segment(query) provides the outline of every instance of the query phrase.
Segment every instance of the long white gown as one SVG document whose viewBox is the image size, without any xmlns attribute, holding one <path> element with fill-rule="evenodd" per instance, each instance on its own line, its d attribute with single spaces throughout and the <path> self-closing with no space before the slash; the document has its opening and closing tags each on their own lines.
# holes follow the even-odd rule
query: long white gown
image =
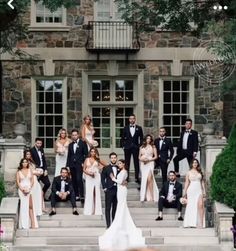
<svg viewBox="0 0 236 251">
<path fill-rule="evenodd" d="M 201 179 L 202 177 L 200 173 L 195 174 L 190 171 L 189 172 L 189 177 L 190 183 L 188 188 L 187 189 L 187 203 L 185 213 L 183 226 L 186 227 L 196 227 L 201 225 L 200 222 L 200 218 L 198 212 L 198 201 L 200 196 L 204 194 L 203 193 L 201 183 Z M 205 226 L 205 215 L 204 213 L 203 226 L 204 228 Z"/>
<path fill-rule="evenodd" d="M 66 167 L 67 158 L 68 152 L 68 147 L 70 143 L 70 141 L 69 140 L 64 143 L 66 144 L 63 144 L 58 140 L 55 142 L 56 148 L 58 152 L 56 155 L 55 159 L 56 163 L 55 172 L 55 177 L 59 175 L 62 167 Z"/>
<path fill-rule="evenodd" d="M 32 193 L 32 191 L 26 195 L 19 189 L 18 188 L 18 192 L 20 199 L 20 203 L 19 222 L 19 228 L 22 229 L 29 229 L 31 225 L 29 214 L 29 204 L 30 196 Z M 19 169 L 18 173 L 19 172 L 20 185 L 25 188 L 30 189 L 31 183 L 31 178 L 33 174 L 32 173 L 29 168 L 27 175 L 25 177 L 24 175 Z M 33 205 L 33 215 L 36 229 L 38 227 L 38 223 L 37 221 L 35 209 L 34 204 Z"/>
<path fill-rule="evenodd" d="M 152 202 L 153 201 L 157 202 L 159 198 L 159 193 L 157 185 L 155 180 L 154 173 L 154 168 L 155 162 L 153 161 L 151 161 L 146 164 L 143 163 L 145 162 L 140 161 L 141 182 L 140 195 L 140 201 L 146 201 L 144 200 L 151 201 L 153 198 Z M 140 150 L 141 158 L 144 159 L 150 159 L 153 157 L 154 151 L 152 146 L 148 145 L 144 148 L 141 148 Z M 153 177 L 153 193 L 147 189 L 147 180 L 150 173 Z"/>
<path fill-rule="evenodd" d="M 85 180 L 85 198 L 84 211 L 84 215 L 91 215 L 93 214 L 98 215 L 102 215 L 102 211 L 101 194 L 101 176 L 99 170 L 99 165 L 97 161 L 94 161 L 92 165 L 89 160 L 88 158 L 87 161 L 88 170 L 94 173 L 94 177 L 84 174 Z"/>
<path fill-rule="evenodd" d="M 42 214 L 42 210 L 44 206 L 42 196 L 42 188 L 38 180 L 36 175 L 33 175 L 34 181 L 34 182 L 33 186 L 31 190 L 32 198 L 35 210 L 36 217 L 37 216 L 41 216 Z M 36 171 L 35 165 L 32 163 L 29 164 L 33 174 L 35 171 L 36 173 L 35 169 Z"/>
<path fill-rule="evenodd" d="M 145 239 L 142 235 L 142 230 L 136 227 L 131 217 L 127 204 L 127 187 L 122 185 L 121 185 L 123 181 L 127 179 L 128 175 L 126 170 L 121 170 L 117 177 L 116 181 L 118 185 L 117 192 L 117 198 L 118 202 L 115 216 L 114 220 L 109 228 L 105 232 L 102 236 L 99 237 L 99 246 L 100 250 L 108 250 L 112 249 L 117 250 L 124 250 L 130 248 L 137 248 L 145 246 Z"/>
</svg>

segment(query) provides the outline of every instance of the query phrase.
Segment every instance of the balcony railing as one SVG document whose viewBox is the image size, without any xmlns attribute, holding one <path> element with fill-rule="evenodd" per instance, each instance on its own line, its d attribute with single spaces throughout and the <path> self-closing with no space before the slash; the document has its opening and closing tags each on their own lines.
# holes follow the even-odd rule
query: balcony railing
<svg viewBox="0 0 236 251">
<path fill-rule="evenodd" d="M 105 52 L 121 52 L 132 53 L 137 52 L 140 48 L 137 32 L 137 25 L 135 24 L 132 26 L 126 23 L 119 21 L 109 22 L 111 21 L 90 21 L 88 27 L 88 38 L 86 48 L 89 51 L 98 53 Z"/>
</svg>

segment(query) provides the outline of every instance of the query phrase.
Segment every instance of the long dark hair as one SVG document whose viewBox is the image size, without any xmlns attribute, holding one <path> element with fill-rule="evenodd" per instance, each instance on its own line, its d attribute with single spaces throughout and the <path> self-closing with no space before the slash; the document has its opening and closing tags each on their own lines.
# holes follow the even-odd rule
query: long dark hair
<svg viewBox="0 0 236 251">
<path fill-rule="evenodd" d="M 31 157 L 28 161 L 29 161 L 34 164 L 35 164 L 35 163 L 32 157 L 31 151 L 28 149 L 26 149 L 23 154 L 23 158 L 27 159 L 26 155 L 29 153 L 30 153 Z"/>
<path fill-rule="evenodd" d="M 88 157 L 91 157 L 91 151 L 94 150 L 96 155 L 95 156 L 95 160 L 99 162 L 100 162 L 99 153 L 97 149 L 98 148 L 92 147 L 91 147 L 88 154 Z"/>
<path fill-rule="evenodd" d="M 26 158 L 22 158 L 20 161 L 18 168 L 18 170 L 22 170 L 23 168 L 23 162 L 26 161 L 27 161 L 28 165 L 27 163 L 27 168 L 29 168 L 29 164 L 27 159 Z"/>
<path fill-rule="evenodd" d="M 119 159 L 118 162 L 122 162 L 124 165 L 124 169 L 127 170 L 126 163 L 125 165 L 125 160 L 123 159 Z"/>
<path fill-rule="evenodd" d="M 141 147 L 144 148 L 147 146 L 147 138 L 150 137 L 151 138 L 150 145 L 153 146 L 154 144 L 153 140 L 153 136 L 151 134 L 147 134 L 144 138 L 143 143 Z"/>
<path fill-rule="evenodd" d="M 199 160 L 195 158 L 194 158 L 191 163 L 190 166 L 190 170 L 193 169 L 193 163 L 195 160 L 198 164 L 196 169 L 198 173 L 200 173 L 202 177 L 202 181 L 204 176 L 200 166 Z"/>
</svg>

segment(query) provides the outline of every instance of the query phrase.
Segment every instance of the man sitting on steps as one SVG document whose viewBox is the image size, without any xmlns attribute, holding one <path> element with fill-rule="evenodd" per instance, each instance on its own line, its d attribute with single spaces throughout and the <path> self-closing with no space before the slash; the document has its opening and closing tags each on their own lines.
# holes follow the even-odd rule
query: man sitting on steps
<svg viewBox="0 0 236 251">
<path fill-rule="evenodd" d="M 56 202 L 70 200 L 71 203 L 73 208 L 73 214 L 75 215 L 79 215 L 79 214 L 76 207 L 76 201 L 75 194 L 73 188 L 71 179 L 69 179 L 69 173 L 67 168 L 66 167 L 62 167 L 61 170 L 60 175 L 54 178 L 52 186 L 51 200 L 51 204 L 52 210 L 49 215 L 50 216 L 51 216 L 56 214 L 55 205 L 56 207 Z"/>
<path fill-rule="evenodd" d="M 160 192 L 159 196 L 158 207 L 159 211 L 159 215 L 156 219 L 156 221 L 157 221 L 163 220 L 163 207 L 170 208 L 177 208 L 178 212 L 178 219 L 179 221 L 183 221 L 183 219 L 181 215 L 182 208 L 182 204 L 180 203 L 180 199 L 182 196 L 182 184 L 177 181 L 176 178 L 176 173 L 173 171 L 169 171 L 168 175 L 169 181 L 165 182 Z"/>
</svg>

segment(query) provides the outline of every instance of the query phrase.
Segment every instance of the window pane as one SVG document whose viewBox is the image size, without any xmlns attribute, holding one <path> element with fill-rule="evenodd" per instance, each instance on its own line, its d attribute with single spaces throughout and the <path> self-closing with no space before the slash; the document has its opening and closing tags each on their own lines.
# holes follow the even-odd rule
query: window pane
<svg viewBox="0 0 236 251">
<path fill-rule="evenodd" d="M 180 91 L 180 86 L 181 88 L 180 84 L 180 81 L 173 81 L 173 91 Z"/>
<path fill-rule="evenodd" d="M 164 81 L 164 89 L 163 87 L 164 91 L 170 91 L 171 89 L 171 81 Z"/>
<path fill-rule="evenodd" d="M 164 92 L 164 102 L 171 102 L 171 93 L 170 92 L 166 92 L 165 94 Z"/>
</svg>

